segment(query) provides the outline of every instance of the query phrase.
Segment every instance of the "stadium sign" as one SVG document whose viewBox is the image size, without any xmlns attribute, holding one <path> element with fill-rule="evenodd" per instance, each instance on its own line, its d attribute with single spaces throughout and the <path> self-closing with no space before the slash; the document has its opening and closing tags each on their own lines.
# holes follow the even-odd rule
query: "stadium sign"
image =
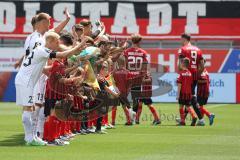
<svg viewBox="0 0 240 160">
<path fill-rule="evenodd" d="M 235 24 L 240 24 L 240 2 L 232 2 L 224 1 L 216 2 L 212 1 L 198 2 L 182 2 L 178 1 L 156 2 L 98 2 L 60 1 L 62 2 L 50 1 L 14 1 L 8 2 L 4 1 L 0 1 L 0 37 L 24 37 L 33 30 L 30 23 L 31 19 L 36 13 L 43 12 L 47 12 L 53 17 L 51 25 L 56 26 L 60 21 L 64 19 L 64 10 L 67 6 L 72 17 L 67 27 L 69 30 L 73 24 L 77 23 L 84 18 L 90 18 L 93 22 L 100 19 L 104 22 L 107 27 L 107 33 L 120 37 L 125 37 L 132 33 L 140 32 L 145 38 L 154 39 L 177 39 L 182 32 L 187 32 L 193 34 L 193 38 L 204 39 L 240 39 L 240 28 Z"/>
<path fill-rule="evenodd" d="M 206 65 L 208 70 L 211 74 L 210 76 L 211 80 L 210 95 L 209 101 L 215 103 L 240 103 L 240 76 L 239 72 L 240 56 L 240 50 L 234 49 L 232 50 L 203 50 L 203 55 L 207 61 Z M 153 100 L 157 102 L 176 102 L 176 83 L 175 85 L 177 74 L 176 74 L 177 58 L 177 50 L 169 49 L 147 49 L 149 61 L 151 62 L 151 72 L 153 76 Z M 17 70 L 14 69 L 14 64 L 24 52 L 24 48 L 0 48 L 0 55 L 0 93 L 2 97 L 0 95 L 0 101 L 15 101 L 15 88 L 14 82 Z M 222 96 L 225 92 L 230 94 Z M 163 72 L 171 72 L 169 73 L 161 73 Z M 171 84 L 170 88 L 167 84 Z M 160 66 L 164 66 L 163 68 Z"/>
<path fill-rule="evenodd" d="M 236 87 L 239 82 L 236 81 L 236 74 L 232 73 L 210 73 L 210 94 L 208 102 L 213 103 L 235 103 L 237 102 L 239 97 L 237 99 L 236 94 L 240 91 L 236 89 Z M 172 90 L 169 92 L 160 96 L 158 96 L 152 97 L 155 102 L 177 102 L 176 100 L 177 90 L 177 86 L 176 82 L 177 74 L 175 73 L 168 73 L 163 75 L 163 76 L 159 78 L 161 80 L 159 84 L 159 86 L 164 85 L 169 82 L 172 86 Z M 223 93 L 227 93 L 229 94 L 224 94 L 224 96 L 222 95 Z"/>
<path fill-rule="evenodd" d="M 239 73 L 240 71 L 240 50 L 238 49 L 233 49 L 228 50 L 220 49 L 202 49 L 203 57 L 204 57 L 206 61 L 205 65 L 208 71 L 214 73 L 222 72 L 223 73 Z M 178 57 L 176 49 L 145 49 L 148 53 L 148 58 L 151 63 L 151 71 L 154 72 L 176 72 L 178 71 L 177 66 Z M 165 67 L 160 67 L 153 64 L 162 64 L 160 65 Z"/>
<path fill-rule="evenodd" d="M 214 73 L 238 73 L 240 72 L 239 68 L 240 68 L 240 49 L 220 50 L 203 49 L 202 52 L 203 52 L 203 56 L 206 60 L 206 67 L 209 72 Z M 173 73 L 177 72 L 177 61 L 178 57 L 177 53 L 177 49 L 146 49 L 146 50 L 148 54 L 148 59 L 151 64 L 151 71 L 161 73 L 165 72 L 169 72 Z M 0 72 L 16 72 L 17 70 L 13 68 L 15 63 L 24 52 L 24 48 L 1 48 L 0 51 Z"/>
</svg>

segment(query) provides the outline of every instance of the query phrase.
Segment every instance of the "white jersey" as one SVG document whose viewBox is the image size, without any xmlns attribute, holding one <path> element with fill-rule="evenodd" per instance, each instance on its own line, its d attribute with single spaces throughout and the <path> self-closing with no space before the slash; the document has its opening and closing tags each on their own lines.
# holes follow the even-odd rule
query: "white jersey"
<svg viewBox="0 0 240 160">
<path fill-rule="evenodd" d="M 31 87 L 33 88 L 37 82 L 40 77 L 42 73 L 42 71 L 47 62 L 49 57 L 50 57 L 50 54 L 53 54 L 53 58 L 55 53 L 47 48 L 43 47 L 44 46 L 40 46 L 35 49 L 23 60 L 23 64 L 19 71 L 17 75 L 16 74 L 15 84 Z"/>
<path fill-rule="evenodd" d="M 30 54 L 36 47 L 40 46 L 44 46 L 45 45 L 45 41 L 44 37 L 38 32 L 36 31 L 34 32 L 28 36 L 25 42 L 24 47 L 24 48 L 27 52 L 28 49 Z"/>
<path fill-rule="evenodd" d="M 30 42 L 30 41 L 34 35 L 36 33 L 34 32 L 29 35 L 27 37 L 25 41 L 24 46 L 25 51 L 29 48 Z"/>
<path fill-rule="evenodd" d="M 41 34 L 36 31 L 34 31 L 34 32 L 27 36 L 27 37 L 24 44 L 24 48 L 25 52 L 24 59 L 26 59 L 26 58 L 36 47 L 40 46 L 44 46 L 45 44 L 45 39 Z M 21 68 L 23 64 L 22 62 L 21 66 Z"/>
<path fill-rule="evenodd" d="M 27 37 L 27 38 L 25 42 L 24 48 L 26 52 L 25 57 L 23 61 L 19 71 L 15 78 L 16 96 L 16 104 L 20 105 L 21 106 L 32 106 L 33 102 L 36 103 L 42 104 L 45 90 L 45 82 L 46 76 L 42 74 L 42 71 L 49 57 L 53 57 L 55 56 L 51 56 L 51 51 L 43 46 L 45 46 L 45 37 L 36 31 Z M 35 101 L 32 101 L 36 99 L 33 97 L 38 97 L 40 98 Z M 41 75 L 42 75 L 43 79 L 39 79 Z M 40 85 L 36 85 L 37 82 Z"/>
</svg>

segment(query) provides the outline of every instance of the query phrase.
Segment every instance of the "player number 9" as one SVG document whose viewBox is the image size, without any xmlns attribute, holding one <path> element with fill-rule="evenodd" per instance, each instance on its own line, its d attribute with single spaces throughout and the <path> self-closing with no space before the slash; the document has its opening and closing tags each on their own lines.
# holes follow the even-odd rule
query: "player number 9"
<svg viewBox="0 0 240 160">
<path fill-rule="evenodd" d="M 197 58 L 197 51 L 191 51 L 192 64 L 196 64 Z"/>
</svg>

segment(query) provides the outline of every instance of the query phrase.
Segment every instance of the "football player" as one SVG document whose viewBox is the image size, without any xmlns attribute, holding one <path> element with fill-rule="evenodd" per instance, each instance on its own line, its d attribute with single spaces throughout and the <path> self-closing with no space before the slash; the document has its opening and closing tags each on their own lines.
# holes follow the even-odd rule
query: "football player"
<svg viewBox="0 0 240 160">
<path fill-rule="evenodd" d="M 134 73 L 135 77 L 140 77 L 144 74 L 144 78 L 150 75 L 150 74 L 147 68 L 148 61 L 147 60 L 147 54 L 145 50 L 144 50 L 140 47 L 140 43 L 142 39 L 141 35 L 137 34 L 133 34 L 132 36 L 131 34 L 131 40 L 133 45 L 132 47 L 125 50 L 124 53 L 125 59 L 126 57 L 127 67 L 126 67 L 133 75 Z M 158 115 L 156 111 L 156 110 L 152 104 L 152 100 L 151 97 L 141 97 L 141 91 L 142 84 L 141 80 L 139 85 L 139 82 L 134 82 L 131 91 L 131 93 L 133 101 L 133 109 L 136 113 L 137 112 L 135 121 L 137 125 L 138 123 L 139 125 L 139 121 L 142 110 L 142 103 L 143 103 L 148 106 L 154 117 L 153 125 L 157 125 L 161 123 Z"/>
<path fill-rule="evenodd" d="M 209 91 L 210 83 L 209 74 L 207 70 L 203 65 L 199 65 L 199 75 L 197 83 L 197 103 L 198 101 L 200 111 L 203 116 L 206 115 L 209 119 L 209 124 L 212 125 L 214 121 L 215 116 L 214 114 L 209 112 L 209 111 L 203 106 L 207 104 L 208 99 L 209 95 Z M 205 65 L 205 61 L 204 59 L 204 63 Z"/>
<path fill-rule="evenodd" d="M 197 119 L 194 111 L 191 107 L 190 105 L 191 105 L 192 94 L 191 85 L 193 83 L 192 79 L 192 75 L 188 68 L 190 64 L 190 60 L 188 58 L 184 58 L 182 61 L 181 66 L 182 69 L 181 70 L 179 73 L 177 80 L 178 89 L 176 98 L 178 101 L 179 105 L 179 109 L 181 121 L 180 121 L 179 125 L 185 125 L 185 116 L 184 107 L 190 113 L 192 117 L 192 121 L 191 126 L 195 126 L 196 124 Z"/>
<path fill-rule="evenodd" d="M 191 104 L 193 107 L 197 115 L 199 120 L 198 124 L 201 125 L 205 125 L 203 117 L 198 107 L 197 100 L 195 93 L 195 89 L 197 85 L 198 73 L 198 66 L 203 64 L 203 62 L 202 51 L 197 47 L 191 44 L 191 37 L 189 34 L 185 33 L 184 32 L 181 36 L 181 41 L 182 47 L 178 50 L 179 64 L 178 68 L 181 70 L 181 63 L 183 59 L 183 58 L 187 58 L 190 60 L 190 64 L 188 67 L 188 68 L 191 73 L 193 78 L 193 82 L 191 87 L 192 89 L 192 97 Z"/>
</svg>

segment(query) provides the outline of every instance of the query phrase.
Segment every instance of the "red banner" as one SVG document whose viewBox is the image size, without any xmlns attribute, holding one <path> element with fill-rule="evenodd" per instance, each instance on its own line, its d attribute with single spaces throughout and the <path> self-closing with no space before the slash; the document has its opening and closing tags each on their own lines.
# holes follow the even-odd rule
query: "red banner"
<svg viewBox="0 0 240 160">
<path fill-rule="evenodd" d="M 149 55 L 149 57 L 148 57 L 151 63 L 151 65 L 152 71 L 165 72 L 176 72 L 177 70 L 177 63 L 178 57 L 177 50 L 171 49 L 146 49 Z M 225 59 L 227 56 L 229 52 L 229 50 L 202 50 L 203 54 L 203 56 L 206 60 L 206 67 L 209 72 L 215 73 L 220 72 L 221 69 L 223 64 L 224 64 Z M 162 68 L 154 64 L 159 64 L 163 66 L 165 66 L 164 67 L 163 71 Z"/>
<path fill-rule="evenodd" d="M 139 33 L 143 35 L 145 39 L 178 39 L 180 34 L 184 32 L 191 33 L 193 38 L 202 39 L 240 39 L 240 28 L 238 24 L 240 24 L 240 2 L 235 1 L 231 2 L 224 1 L 212 2 L 205 1 L 201 2 L 183 2 L 179 1 L 153 2 L 150 1 L 144 2 L 120 2 L 116 1 L 106 2 L 95 2 L 63 1 L 59 2 L 55 1 L 36 1 L 32 2 L 26 1 L 14 1 L 8 2 L 4 1 L 0 1 L 0 37 L 24 37 L 32 31 L 32 28 L 30 23 L 33 16 L 40 12 L 46 12 L 52 16 L 52 27 L 56 26 L 65 18 L 64 11 L 65 7 L 67 7 L 71 15 L 71 19 L 66 29 L 70 30 L 72 25 L 79 22 L 82 18 L 88 18 L 93 22 L 99 19 L 105 23 L 107 29 L 107 33 L 119 37 L 126 37 L 133 33 Z"/>
</svg>

